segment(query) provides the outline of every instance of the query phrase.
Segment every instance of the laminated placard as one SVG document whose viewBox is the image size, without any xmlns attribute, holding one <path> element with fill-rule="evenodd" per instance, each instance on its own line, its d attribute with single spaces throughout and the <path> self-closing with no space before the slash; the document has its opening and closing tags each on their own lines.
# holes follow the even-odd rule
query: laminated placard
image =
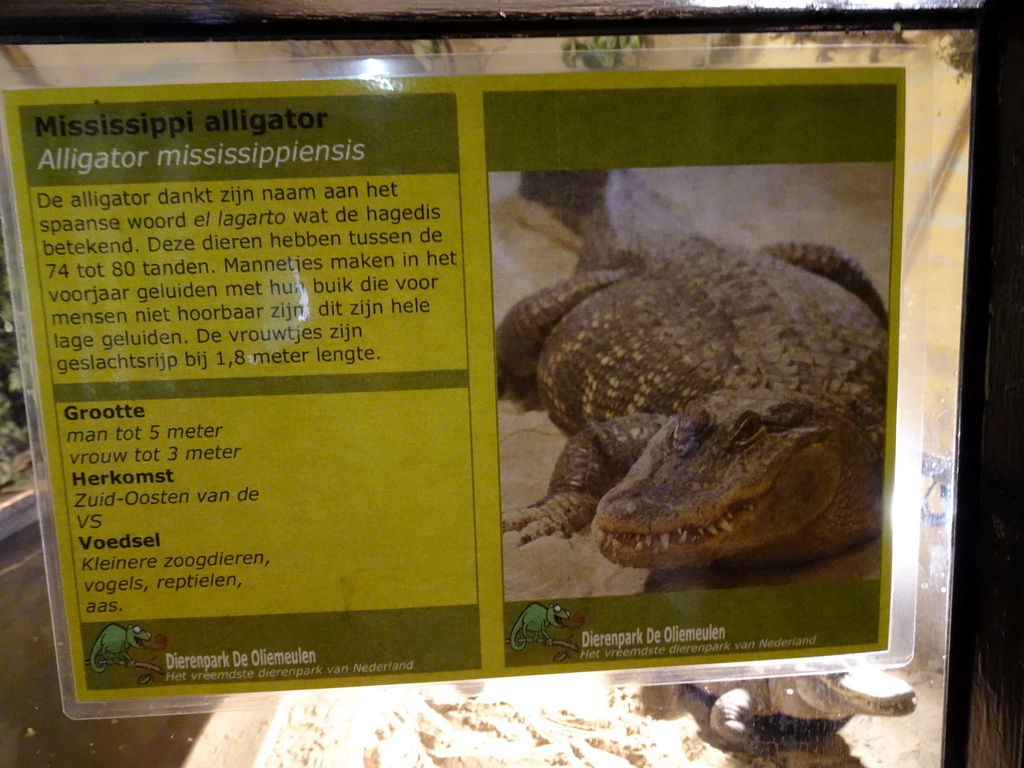
<svg viewBox="0 0 1024 768">
<path fill-rule="evenodd" d="M 51 584 L 66 641 L 60 660 L 70 711 L 79 715 L 191 705 L 227 694 L 387 683 L 422 683 L 557 672 L 600 672 L 620 681 L 830 668 L 853 653 L 877 664 L 907 659 L 910 612 L 893 610 L 900 539 L 893 500 L 898 395 L 906 385 L 898 363 L 905 95 L 901 69 L 837 68 L 383 77 L 6 91 L 5 130 L 12 182 L 8 243 L 29 376 Z"/>
</svg>

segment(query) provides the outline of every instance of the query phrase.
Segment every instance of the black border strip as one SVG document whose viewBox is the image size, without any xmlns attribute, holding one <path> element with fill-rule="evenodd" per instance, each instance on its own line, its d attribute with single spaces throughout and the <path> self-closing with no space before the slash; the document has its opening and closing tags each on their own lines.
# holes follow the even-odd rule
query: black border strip
<svg viewBox="0 0 1024 768">
<path fill-rule="evenodd" d="M 743 32 L 806 29 L 833 30 L 892 29 L 895 23 L 906 29 L 975 27 L 981 9 L 956 7 L 956 0 L 932 0 L 927 8 L 878 10 L 822 8 L 780 10 L 736 7 L 725 9 L 675 5 L 581 4 L 560 8 L 558 3 L 524 2 L 518 6 L 493 2 L 416 11 L 396 3 L 399 10 L 382 10 L 378 0 L 361 0 L 319 5 L 274 1 L 232 0 L 215 5 L 183 1 L 139 3 L 130 9 L 115 0 L 67 3 L 60 0 L 17 0 L 0 4 L 0 44 L 204 41 L 208 40 L 349 39 L 430 39 L 434 38 L 625 34 L 668 34 L 684 32 Z"/>
</svg>

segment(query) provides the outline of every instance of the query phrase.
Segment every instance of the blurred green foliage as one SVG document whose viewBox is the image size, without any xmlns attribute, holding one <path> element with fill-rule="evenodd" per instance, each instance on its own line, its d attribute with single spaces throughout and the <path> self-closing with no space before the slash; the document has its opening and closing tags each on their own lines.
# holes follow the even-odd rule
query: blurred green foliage
<svg viewBox="0 0 1024 768">
<path fill-rule="evenodd" d="M 628 63 L 627 57 L 632 57 L 644 49 L 650 47 L 650 41 L 644 36 L 599 36 L 587 38 L 571 38 L 562 44 L 562 59 L 567 68 L 605 69 L 621 66 Z"/>
<path fill-rule="evenodd" d="M 957 71 L 960 78 L 967 77 L 972 74 L 976 45 L 976 37 L 973 30 L 954 30 L 943 34 L 939 44 L 940 53 L 949 65 Z"/>
<path fill-rule="evenodd" d="M 28 436 L 23 387 L 19 361 L 9 277 L 6 259 L 0 259 L 0 270 L 2 274 L 2 290 L 0 294 L 0 380 L 0 486 L 8 485 L 20 479 L 26 473 L 28 464 L 25 454 L 28 449 Z"/>
</svg>

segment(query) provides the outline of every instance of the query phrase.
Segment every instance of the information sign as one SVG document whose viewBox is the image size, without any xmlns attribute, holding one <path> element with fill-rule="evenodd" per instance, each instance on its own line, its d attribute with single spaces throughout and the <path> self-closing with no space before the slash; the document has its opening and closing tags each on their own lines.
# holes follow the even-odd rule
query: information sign
<svg viewBox="0 0 1024 768">
<path fill-rule="evenodd" d="M 893 546 L 891 508 L 902 203 L 904 88 L 901 69 L 566 73 L 554 75 L 419 77 L 6 92 L 6 130 L 16 216 L 9 245 L 32 388 L 37 458 L 44 481 L 51 580 L 66 621 L 63 670 L 78 703 L 380 683 L 458 680 L 548 672 L 642 670 L 884 652 L 889 647 Z M 836 242 L 728 243 L 706 237 L 682 210 L 727 209 L 732 194 L 839 195 L 848 177 L 863 181 L 864 195 L 824 201 L 838 227 L 870 234 L 864 253 L 844 253 Z M 574 257 L 568 268 L 519 248 L 532 217 L 547 216 Z M 544 419 L 556 447 L 543 454 L 524 419 Z"/>
</svg>

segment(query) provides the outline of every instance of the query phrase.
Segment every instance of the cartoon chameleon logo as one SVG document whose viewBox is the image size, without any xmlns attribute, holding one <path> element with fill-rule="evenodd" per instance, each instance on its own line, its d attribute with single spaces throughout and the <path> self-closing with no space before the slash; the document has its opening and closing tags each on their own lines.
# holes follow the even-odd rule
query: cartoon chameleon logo
<svg viewBox="0 0 1024 768">
<path fill-rule="evenodd" d="M 532 603 L 524 609 L 515 622 L 509 635 L 509 644 L 513 650 L 520 651 L 526 648 L 529 643 L 539 643 L 560 646 L 566 649 L 555 656 L 555 661 L 561 661 L 568 657 L 569 650 L 579 652 L 579 647 L 572 642 L 551 637 L 547 630 L 551 627 L 577 629 L 583 625 L 584 617 L 578 614 L 574 616 L 571 612 L 556 604 L 545 606 L 539 603 Z"/>
<path fill-rule="evenodd" d="M 152 673 L 165 674 L 164 670 L 157 665 L 148 662 L 136 661 L 129 653 L 130 649 L 161 650 L 166 646 L 166 638 L 159 634 L 152 645 L 148 642 L 154 639 L 151 634 L 137 625 L 125 627 L 111 622 L 98 635 L 92 647 L 88 663 L 93 672 L 102 673 L 112 664 L 121 665 L 128 668 L 142 668 L 150 671 L 139 676 L 138 684 L 148 683 L 152 677 Z"/>
</svg>

